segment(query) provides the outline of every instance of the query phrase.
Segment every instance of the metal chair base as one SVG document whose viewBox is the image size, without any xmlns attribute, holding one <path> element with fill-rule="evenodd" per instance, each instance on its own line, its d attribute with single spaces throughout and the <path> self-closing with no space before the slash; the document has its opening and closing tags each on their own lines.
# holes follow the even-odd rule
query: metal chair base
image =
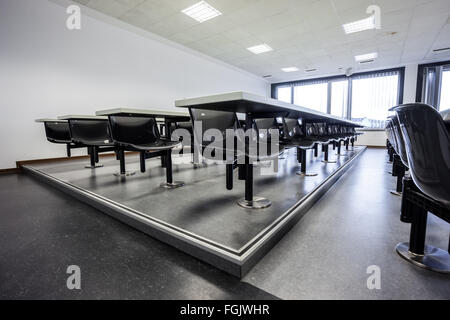
<svg viewBox="0 0 450 320">
<path fill-rule="evenodd" d="M 393 195 L 401 197 L 402 196 L 402 192 L 399 192 L 394 190 L 390 190 L 390 193 Z"/>
<path fill-rule="evenodd" d="M 265 198 L 261 197 L 253 197 L 253 201 L 249 201 L 245 200 L 245 198 L 238 201 L 237 204 L 242 207 L 244 208 L 251 209 L 262 209 L 270 207 L 272 203 L 271 202 L 271 201 Z"/>
<path fill-rule="evenodd" d="M 322 160 L 323 163 L 331 163 L 329 164 L 337 163 L 337 161 L 333 160 Z"/>
<path fill-rule="evenodd" d="M 103 164 L 96 164 L 93 166 L 89 165 L 85 165 L 85 168 L 90 169 L 100 168 L 104 166 Z"/>
<path fill-rule="evenodd" d="M 137 172 L 133 171 L 128 171 L 124 173 L 114 173 L 114 176 L 119 177 L 124 177 L 136 175 L 134 174 Z"/>
<path fill-rule="evenodd" d="M 441 249 L 430 246 L 425 246 L 425 255 L 418 255 L 413 253 L 409 251 L 409 243 L 407 242 L 397 244 L 396 249 L 397 253 L 403 258 L 409 262 L 419 267 L 436 272 L 443 273 L 450 273 L 450 255 L 448 252 Z"/>
<path fill-rule="evenodd" d="M 173 189 L 178 188 L 184 186 L 184 182 L 177 181 L 170 183 L 164 182 L 160 184 L 161 189 L 162 188 L 169 189 Z"/>
<path fill-rule="evenodd" d="M 309 172 L 302 172 L 300 171 L 296 173 L 298 175 L 302 177 L 311 177 L 319 175 L 317 174 L 319 173 Z"/>
</svg>

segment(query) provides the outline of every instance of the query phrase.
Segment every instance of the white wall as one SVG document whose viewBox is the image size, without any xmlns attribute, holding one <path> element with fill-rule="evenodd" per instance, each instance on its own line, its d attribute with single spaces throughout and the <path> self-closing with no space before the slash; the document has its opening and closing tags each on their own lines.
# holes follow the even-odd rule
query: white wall
<svg viewBox="0 0 450 320">
<path fill-rule="evenodd" d="M 404 92 L 403 103 L 410 103 L 415 102 L 416 98 L 417 77 L 418 69 L 418 64 L 409 64 L 405 66 Z M 365 131 L 363 135 L 358 138 L 357 145 L 378 146 L 385 146 L 387 137 L 385 131 Z"/>
<path fill-rule="evenodd" d="M 241 90 L 263 95 L 269 94 L 269 84 L 248 73 L 166 41 L 157 41 L 158 37 L 150 35 L 143 36 L 83 14 L 81 31 L 69 31 L 66 27 L 66 7 L 44 0 L 0 0 L 0 7 L 0 149 L 0 169 L 15 167 L 15 161 L 64 156 L 66 148 L 46 142 L 43 126 L 33 122 L 38 118 L 44 118 L 67 114 L 92 114 L 97 110 L 107 107 L 126 106 L 145 108 L 174 108 L 175 99 Z"/>
</svg>

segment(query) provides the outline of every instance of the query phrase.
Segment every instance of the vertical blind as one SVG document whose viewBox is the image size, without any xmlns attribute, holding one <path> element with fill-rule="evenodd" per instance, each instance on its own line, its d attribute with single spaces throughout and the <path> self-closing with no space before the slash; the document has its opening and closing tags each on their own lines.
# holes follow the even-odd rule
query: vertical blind
<svg viewBox="0 0 450 320">
<path fill-rule="evenodd" d="M 294 85 L 294 104 L 312 109 L 323 112 L 327 112 L 328 87 L 328 83 L 325 81 L 314 81 L 310 82 L 304 82 Z"/>
<path fill-rule="evenodd" d="M 276 97 L 280 100 L 287 102 L 292 102 L 298 105 L 352 120 L 370 128 L 377 128 L 384 129 L 386 119 L 389 115 L 389 109 L 399 104 L 400 93 L 403 73 L 402 69 L 393 69 L 384 71 L 376 71 L 368 73 L 356 74 L 349 77 L 334 77 L 326 79 L 318 79 L 292 82 L 278 85 L 274 85 Z M 450 90 L 442 90 L 443 95 L 441 99 L 444 103 L 450 105 Z M 442 86 L 450 87 L 450 69 L 446 69 L 446 79 Z"/>
<path fill-rule="evenodd" d="M 292 101 L 292 93 L 291 86 L 284 86 L 282 87 L 278 87 L 277 90 L 277 99 L 284 102 L 291 103 Z"/>
<path fill-rule="evenodd" d="M 348 96 L 348 80 L 342 80 L 340 81 L 333 81 L 331 84 L 331 113 L 332 115 L 344 118 L 347 116 Z"/>
<path fill-rule="evenodd" d="M 440 93 L 441 94 L 440 99 L 440 103 L 439 110 L 444 111 L 442 110 L 446 110 L 450 108 L 450 67 L 448 70 L 444 70 L 442 74 L 442 81 Z"/>
<path fill-rule="evenodd" d="M 389 114 L 389 109 L 397 105 L 399 101 L 399 71 L 393 71 L 391 72 L 385 72 L 356 77 L 352 79 L 352 84 L 351 119 L 367 127 L 376 128 L 384 128 L 386 119 Z"/>
</svg>

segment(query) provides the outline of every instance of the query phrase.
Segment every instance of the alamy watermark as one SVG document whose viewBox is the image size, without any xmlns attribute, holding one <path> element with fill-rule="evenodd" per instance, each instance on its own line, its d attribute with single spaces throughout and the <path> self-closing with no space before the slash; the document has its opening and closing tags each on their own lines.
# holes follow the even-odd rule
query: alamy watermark
<svg viewBox="0 0 450 320">
<path fill-rule="evenodd" d="M 367 288 L 370 290 L 380 290 L 381 288 L 381 268 L 376 265 L 372 265 L 367 267 L 366 273 L 370 275 L 367 279 Z"/>
<path fill-rule="evenodd" d="M 72 265 L 67 267 L 67 269 L 66 273 L 70 275 L 67 279 L 66 284 L 67 288 L 70 290 L 81 290 L 81 270 L 79 266 L 75 265 Z"/>
<path fill-rule="evenodd" d="M 251 129 L 247 130 L 239 129 L 230 129 L 222 130 L 215 128 L 210 128 L 204 131 L 202 121 L 195 121 L 193 127 L 193 136 L 188 130 L 181 128 L 175 130 L 172 134 L 172 140 L 182 142 L 183 148 L 173 149 L 173 157 L 179 161 L 178 163 L 187 164 L 191 162 L 192 158 L 182 156 L 182 151 L 186 147 L 195 147 L 192 151 L 194 163 L 200 163 L 209 161 L 217 163 L 241 165 L 250 164 L 257 164 L 262 161 L 267 162 L 267 166 L 261 166 L 261 175 L 268 175 L 277 174 L 278 158 L 280 151 L 280 138 L 278 129 L 263 129 L 259 130 Z"/>
<path fill-rule="evenodd" d="M 81 10 L 79 6 L 75 5 L 69 5 L 71 6 L 67 7 L 66 12 L 69 16 L 66 21 L 66 26 L 68 30 L 80 30 L 81 28 Z"/>
</svg>

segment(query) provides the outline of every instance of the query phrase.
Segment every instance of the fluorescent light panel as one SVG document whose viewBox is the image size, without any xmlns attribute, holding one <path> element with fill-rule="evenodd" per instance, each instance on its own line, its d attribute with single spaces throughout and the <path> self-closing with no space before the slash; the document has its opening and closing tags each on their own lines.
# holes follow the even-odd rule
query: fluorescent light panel
<svg viewBox="0 0 450 320">
<path fill-rule="evenodd" d="M 204 1 L 200 1 L 192 6 L 181 11 L 185 14 L 189 16 L 197 21 L 201 23 L 211 19 L 218 16 L 222 14 L 222 13 Z"/>
<path fill-rule="evenodd" d="M 375 29 L 375 16 L 371 16 L 371 17 L 345 24 L 343 26 L 345 33 L 348 34 L 369 30 Z"/>
<path fill-rule="evenodd" d="M 300 70 L 296 67 L 287 67 L 280 69 L 285 72 L 293 72 L 298 71 Z"/>
<path fill-rule="evenodd" d="M 270 46 L 264 43 L 264 44 L 253 46 L 246 49 L 248 50 L 255 54 L 259 54 L 271 51 L 273 50 Z"/>
<path fill-rule="evenodd" d="M 358 62 L 362 62 L 376 59 L 378 57 L 378 53 L 374 52 L 375 53 L 371 53 L 362 55 L 355 56 L 355 61 Z"/>
</svg>

